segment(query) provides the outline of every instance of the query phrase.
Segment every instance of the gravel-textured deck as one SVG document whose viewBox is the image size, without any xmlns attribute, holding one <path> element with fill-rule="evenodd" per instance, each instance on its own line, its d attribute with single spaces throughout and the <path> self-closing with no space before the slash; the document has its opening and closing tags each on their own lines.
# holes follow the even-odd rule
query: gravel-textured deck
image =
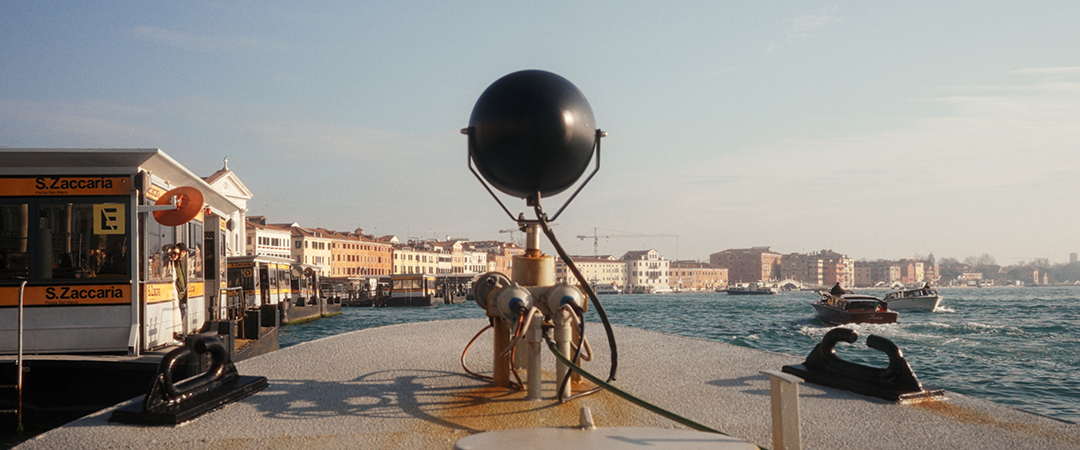
<svg viewBox="0 0 1080 450">
<path fill-rule="evenodd" d="M 553 357 L 544 351 L 545 400 L 522 401 L 523 394 L 497 389 L 465 375 L 458 360 L 467 341 L 486 324 L 481 320 L 450 320 L 367 329 L 295 346 L 238 363 L 241 375 L 265 375 L 271 384 L 266 390 L 177 427 L 145 427 L 107 423 L 110 411 L 103 411 L 26 441 L 19 449 L 98 448 L 183 449 L 451 448 L 458 439 L 483 431 L 531 427 L 571 427 L 577 425 L 580 406 L 589 406 L 599 427 L 682 427 L 605 392 L 560 405 L 553 397 Z M 1021 448 L 1080 449 L 1080 425 L 1066 423 L 950 392 L 945 402 L 900 405 L 805 383 L 800 386 L 803 449 L 1011 449 Z M 769 382 L 759 371 L 802 362 L 802 357 L 763 352 L 724 344 L 624 327 L 615 327 L 620 359 L 617 386 L 671 411 L 762 446 L 772 447 Z M 587 331 L 599 356 L 585 367 L 606 379 L 608 355 L 602 328 L 594 325 Z M 487 333 L 470 352 L 467 361 L 473 370 L 490 372 L 491 338 Z"/>
</svg>

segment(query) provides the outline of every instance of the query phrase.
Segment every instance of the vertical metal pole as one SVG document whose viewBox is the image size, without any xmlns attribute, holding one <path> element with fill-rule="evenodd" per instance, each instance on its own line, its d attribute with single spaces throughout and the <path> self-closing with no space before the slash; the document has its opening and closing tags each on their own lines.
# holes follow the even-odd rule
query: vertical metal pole
<svg viewBox="0 0 1080 450">
<path fill-rule="evenodd" d="M 558 351 L 568 358 L 572 358 L 571 343 L 573 332 L 572 320 L 569 316 L 571 313 L 564 308 L 557 311 L 554 320 L 554 337 Z M 557 360 L 556 363 L 556 379 L 557 387 L 561 386 L 561 382 L 568 372 L 570 368 L 562 362 Z M 563 398 L 568 397 L 572 395 L 572 383 L 567 383 L 561 394 Z"/>
<path fill-rule="evenodd" d="M 502 356 L 501 353 L 510 343 L 510 330 L 508 325 L 499 318 L 495 318 L 493 329 L 494 334 L 493 349 L 493 384 L 498 387 L 510 387 L 510 366 L 511 362 L 508 356 Z"/>
<path fill-rule="evenodd" d="M 27 280 L 22 280 L 20 286 L 19 292 L 18 313 L 18 318 L 17 367 L 17 375 L 16 379 L 17 393 L 17 431 L 23 431 L 22 415 L 23 405 L 22 399 L 23 383 L 23 369 L 24 363 L 23 359 L 24 341 L 24 293 Z"/>
<path fill-rule="evenodd" d="M 532 319 L 526 336 L 527 352 L 527 398 L 531 400 L 538 400 L 542 398 L 541 357 L 541 346 L 542 332 L 541 328 L 543 320 L 542 314 L 538 312 L 533 312 L 537 315 Z"/>
<path fill-rule="evenodd" d="M 531 223 L 526 226 L 526 253 L 539 255 L 539 245 L 540 241 L 539 234 L 539 224 Z"/>
<path fill-rule="evenodd" d="M 770 380 L 772 421 L 773 445 L 773 450 L 801 450 L 801 437 L 798 395 L 798 386 L 803 380 L 796 376 L 778 371 L 767 370 L 759 372 L 768 376 Z"/>
<path fill-rule="evenodd" d="M 554 279 L 554 260 L 549 256 L 542 254 L 539 248 L 540 238 L 539 223 L 529 223 L 525 226 L 526 236 L 526 245 L 525 254 L 514 258 L 511 280 L 521 286 L 527 287 L 550 286 Z M 541 371 L 539 366 L 541 333 L 539 329 L 542 319 L 534 319 L 526 337 L 526 346 L 527 381 L 528 399 L 541 399 Z M 505 343 L 503 346 L 495 345 L 500 349 L 505 348 Z"/>
<path fill-rule="evenodd" d="M 131 186 L 130 200 L 128 204 L 127 218 L 128 222 L 126 231 L 129 242 L 128 251 L 129 263 L 131 306 L 129 323 L 130 327 L 128 342 L 128 352 L 130 356 L 140 356 L 144 333 L 142 325 L 142 318 L 145 314 L 143 306 L 144 302 L 142 280 L 144 280 L 143 261 L 149 259 L 149 255 L 144 255 L 143 240 L 145 236 L 145 226 L 140 219 L 152 217 L 150 212 L 139 213 L 138 209 L 142 202 L 142 193 L 149 187 L 150 179 L 148 175 L 144 176 L 144 172 L 140 172 L 131 178 L 142 177 L 143 182 L 141 187 Z"/>
</svg>

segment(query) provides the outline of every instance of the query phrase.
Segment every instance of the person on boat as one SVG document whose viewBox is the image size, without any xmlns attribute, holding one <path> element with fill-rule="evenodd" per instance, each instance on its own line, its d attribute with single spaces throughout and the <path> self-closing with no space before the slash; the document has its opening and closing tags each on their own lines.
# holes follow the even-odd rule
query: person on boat
<svg viewBox="0 0 1080 450">
<path fill-rule="evenodd" d="M 179 333 L 173 333 L 180 339 L 187 335 L 187 302 L 188 298 L 187 279 L 187 246 L 183 243 L 179 243 L 169 249 L 169 255 L 170 263 L 173 267 L 174 285 L 176 294 L 175 300 L 178 304 L 174 311 L 179 311 L 179 318 L 182 325 Z M 174 320 L 177 318 L 174 314 Z"/>
<path fill-rule="evenodd" d="M 845 291 L 841 286 L 839 282 L 838 282 L 831 288 L 830 293 L 832 295 L 838 297 L 842 296 L 845 292 Z"/>
</svg>

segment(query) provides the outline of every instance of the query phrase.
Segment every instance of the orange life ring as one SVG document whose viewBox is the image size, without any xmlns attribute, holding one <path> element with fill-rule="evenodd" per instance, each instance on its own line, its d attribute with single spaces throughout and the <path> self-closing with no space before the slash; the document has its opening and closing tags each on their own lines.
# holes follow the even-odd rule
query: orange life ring
<svg viewBox="0 0 1080 450">
<path fill-rule="evenodd" d="M 162 195 L 155 203 L 157 205 L 169 205 L 173 196 L 177 197 L 177 206 L 176 210 L 154 211 L 153 213 L 155 220 L 161 224 L 167 226 L 179 226 L 195 218 L 201 211 L 204 205 L 204 195 L 196 188 L 187 186 L 183 186 L 170 190 Z"/>
</svg>

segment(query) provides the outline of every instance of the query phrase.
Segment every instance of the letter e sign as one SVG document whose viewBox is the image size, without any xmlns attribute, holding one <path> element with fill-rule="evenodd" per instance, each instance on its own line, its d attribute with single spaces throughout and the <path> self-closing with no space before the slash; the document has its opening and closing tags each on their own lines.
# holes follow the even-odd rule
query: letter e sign
<svg viewBox="0 0 1080 450">
<path fill-rule="evenodd" d="M 93 217 L 94 234 L 125 234 L 126 230 L 125 226 L 126 222 L 125 208 L 126 204 L 95 204 L 93 207 Z"/>
</svg>

